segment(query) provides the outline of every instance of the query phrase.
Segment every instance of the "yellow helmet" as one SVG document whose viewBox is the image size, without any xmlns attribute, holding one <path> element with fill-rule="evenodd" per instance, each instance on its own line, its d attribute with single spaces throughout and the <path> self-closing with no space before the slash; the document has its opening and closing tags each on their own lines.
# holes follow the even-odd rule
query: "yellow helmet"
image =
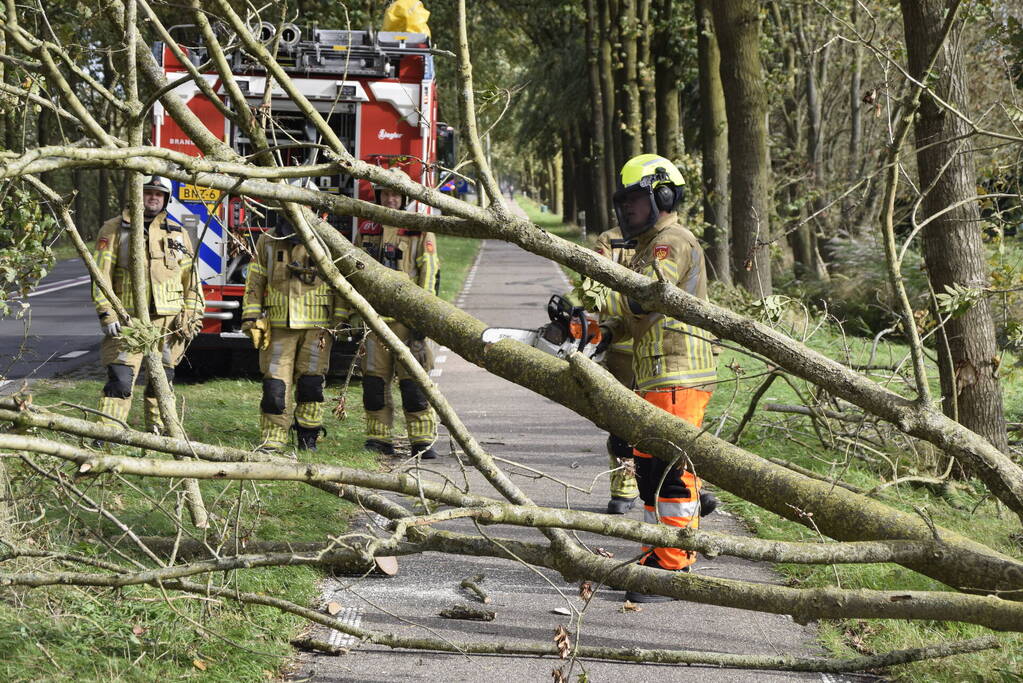
<svg viewBox="0 0 1023 683">
<path fill-rule="evenodd" d="M 621 169 L 621 186 L 613 195 L 614 208 L 623 232 L 628 237 L 639 235 L 654 225 L 661 212 L 673 212 L 683 197 L 685 181 L 680 171 L 670 160 L 655 154 L 644 154 L 631 158 Z"/>
</svg>

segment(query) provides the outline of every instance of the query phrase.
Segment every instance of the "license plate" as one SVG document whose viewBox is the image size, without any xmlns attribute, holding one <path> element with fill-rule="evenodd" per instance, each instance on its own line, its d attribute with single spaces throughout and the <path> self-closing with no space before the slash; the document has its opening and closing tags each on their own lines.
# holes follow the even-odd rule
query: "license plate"
<svg viewBox="0 0 1023 683">
<path fill-rule="evenodd" d="M 180 200 L 184 202 L 215 202 L 219 200 L 223 192 L 213 188 L 204 187 L 191 184 L 184 184 L 179 187 L 178 195 Z"/>
</svg>

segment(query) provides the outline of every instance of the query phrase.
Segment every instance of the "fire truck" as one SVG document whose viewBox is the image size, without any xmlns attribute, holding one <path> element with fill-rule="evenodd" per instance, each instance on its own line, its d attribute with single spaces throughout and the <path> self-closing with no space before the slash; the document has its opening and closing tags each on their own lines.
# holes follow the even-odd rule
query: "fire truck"
<svg viewBox="0 0 1023 683">
<path fill-rule="evenodd" d="M 279 28 L 266 22 L 253 27 L 253 33 L 267 46 L 278 39 L 278 62 L 355 158 L 385 167 L 399 167 L 417 182 L 438 187 L 437 162 L 451 168 L 454 164 L 454 130 L 438 121 L 434 64 L 428 36 L 421 33 L 304 28 L 290 23 Z M 175 181 L 168 209 L 169 219 L 189 231 L 197 248 L 196 261 L 207 303 L 202 332 L 190 347 L 194 360 L 195 352 L 224 351 L 229 354 L 252 346 L 240 331 L 240 313 L 248 262 L 258 235 L 273 223 L 273 213 L 251 198 L 224 196 L 218 190 Z M 315 129 L 271 78 L 270 114 L 272 122 L 266 133 L 280 165 L 316 164 L 316 148 L 295 143 L 318 142 Z M 241 155 L 253 153 L 251 141 L 189 80 L 174 90 L 207 128 Z M 261 63 L 239 51 L 231 57 L 233 77 L 253 108 L 263 105 L 268 78 Z M 152 144 L 194 156 L 202 152 L 159 104 L 153 110 Z M 370 183 L 341 173 L 314 179 L 320 191 L 374 201 L 375 191 Z M 206 52 L 191 26 L 177 26 L 171 33 L 184 55 L 196 66 L 206 62 Z M 169 81 L 179 80 L 186 70 L 166 44 L 156 43 L 153 50 Z M 351 240 L 359 229 L 371 231 L 376 227 L 362 219 L 328 216 L 328 221 Z M 205 80 L 227 108 L 232 107 L 217 73 L 203 73 Z M 414 201 L 408 210 L 429 214 L 433 208 Z M 334 361 L 346 356 L 345 344 L 338 344 Z M 216 362 L 231 361 L 221 356 Z"/>
</svg>

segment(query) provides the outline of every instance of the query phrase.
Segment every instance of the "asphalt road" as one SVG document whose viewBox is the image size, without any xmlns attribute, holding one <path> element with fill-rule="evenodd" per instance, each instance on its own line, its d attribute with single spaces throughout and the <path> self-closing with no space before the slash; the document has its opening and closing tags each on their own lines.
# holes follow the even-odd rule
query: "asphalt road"
<svg viewBox="0 0 1023 683">
<path fill-rule="evenodd" d="M 84 265 L 77 259 L 58 262 L 53 269 L 27 297 L 28 307 L 21 318 L 10 316 L 0 318 L 0 395 L 13 392 L 23 384 L 18 380 L 45 378 L 68 372 L 84 364 L 97 361 L 99 344 L 101 335 L 90 293 L 89 277 Z M 12 302 L 12 309 L 18 309 L 18 302 Z"/>
<path fill-rule="evenodd" d="M 569 619 L 553 610 L 582 606 L 576 583 L 568 584 L 554 572 L 534 570 L 514 561 L 432 553 L 400 559 L 400 573 L 394 578 L 344 578 L 327 580 L 322 596 L 323 604 L 336 601 L 341 607 L 338 617 L 365 628 L 407 636 L 438 637 L 458 641 L 521 643 L 549 643 L 559 623 L 572 629 Z M 491 455 L 517 462 L 505 469 L 536 503 L 602 512 L 607 499 L 606 459 L 603 434 L 584 419 L 553 402 L 489 374 L 441 348 L 434 376 L 457 412 Z M 795 624 L 789 617 L 679 601 L 644 605 L 640 612 L 622 612 L 623 592 L 601 588 L 584 611 L 581 631 L 572 638 L 588 645 L 698 650 L 733 653 L 820 655 L 812 629 Z M 336 631 L 320 628 L 316 636 L 353 650 L 339 657 L 305 655 L 296 662 L 293 678 L 323 682 L 464 681 L 551 680 L 551 672 L 563 663 L 553 657 L 466 656 L 455 654 L 400 650 L 358 643 Z M 545 322 L 545 303 L 551 294 L 565 292 L 568 283 L 556 265 L 501 242 L 486 241 L 457 305 L 494 326 L 535 327 Z M 693 667 L 591 662 L 585 666 L 589 681 L 628 680 L 685 681 L 823 680 L 819 675 Z M 459 621 L 440 618 L 438 612 L 453 605 L 475 602 L 459 585 L 462 578 L 485 575 L 480 585 L 490 594 L 497 619 L 491 622 Z M 781 579 L 769 566 L 721 556 L 711 562 L 701 558 L 694 571 L 712 576 L 775 584 Z M 472 470 L 462 468 L 446 435 L 441 435 L 443 459 L 429 465 L 428 478 L 471 483 L 473 492 L 500 497 Z M 748 536 L 726 509 L 704 520 L 704 528 Z M 580 535 L 583 541 L 599 545 L 623 560 L 637 554 L 634 544 Z M 536 530 L 488 526 L 487 533 L 521 540 L 544 541 Z M 444 523 L 443 528 L 474 533 L 473 527 L 464 521 Z M 370 519 L 360 524 L 372 534 Z M 577 663 L 569 681 L 582 671 Z M 635 509 L 630 516 L 641 520 L 642 513 Z M 536 478 L 539 469 L 552 478 Z"/>
</svg>

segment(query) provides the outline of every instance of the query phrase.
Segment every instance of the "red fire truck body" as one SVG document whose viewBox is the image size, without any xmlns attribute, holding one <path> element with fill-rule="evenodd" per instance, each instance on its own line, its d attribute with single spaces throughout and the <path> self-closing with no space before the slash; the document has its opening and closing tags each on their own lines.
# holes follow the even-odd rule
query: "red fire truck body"
<svg viewBox="0 0 1023 683">
<path fill-rule="evenodd" d="M 428 37 L 424 34 L 303 29 L 288 23 L 282 32 L 278 62 L 355 157 L 385 167 L 399 166 L 414 180 L 434 187 L 438 146 L 437 106 L 433 64 Z M 196 263 L 207 301 L 204 330 L 193 344 L 193 349 L 246 348 L 240 329 L 240 312 L 249 255 L 260 232 L 266 229 L 268 212 L 257 202 L 239 197 L 222 197 L 219 191 L 174 181 L 168 216 L 190 232 L 197 247 Z M 317 152 L 293 143 L 319 142 L 312 128 L 277 83 L 270 98 L 272 123 L 266 134 L 282 166 L 315 163 Z M 243 155 L 253 152 L 249 141 L 190 80 L 174 90 L 213 134 Z M 233 56 L 232 74 L 253 108 L 263 103 L 267 77 L 261 65 L 240 53 Z M 202 152 L 159 105 L 154 110 L 153 143 L 157 146 L 197 156 Z M 359 181 L 346 174 L 314 178 L 321 191 L 374 201 L 374 189 L 368 181 Z M 158 43 L 153 48 L 169 80 L 179 79 L 186 70 L 166 45 Z M 351 240 L 359 229 L 372 229 L 374 225 L 352 218 L 331 216 L 327 219 Z M 205 60 L 204 48 L 181 46 L 187 57 L 197 64 Z M 216 73 L 203 74 L 214 93 L 223 94 L 222 82 Z M 276 29 L 265 23 L 257 31 L 263 41 L 270 42 Z M 431 207 L 413 202 L 409 210 L 430 214 Z M 440 123 L 440 135 L 445 142 L 451 128 Z"/>
</svg>

